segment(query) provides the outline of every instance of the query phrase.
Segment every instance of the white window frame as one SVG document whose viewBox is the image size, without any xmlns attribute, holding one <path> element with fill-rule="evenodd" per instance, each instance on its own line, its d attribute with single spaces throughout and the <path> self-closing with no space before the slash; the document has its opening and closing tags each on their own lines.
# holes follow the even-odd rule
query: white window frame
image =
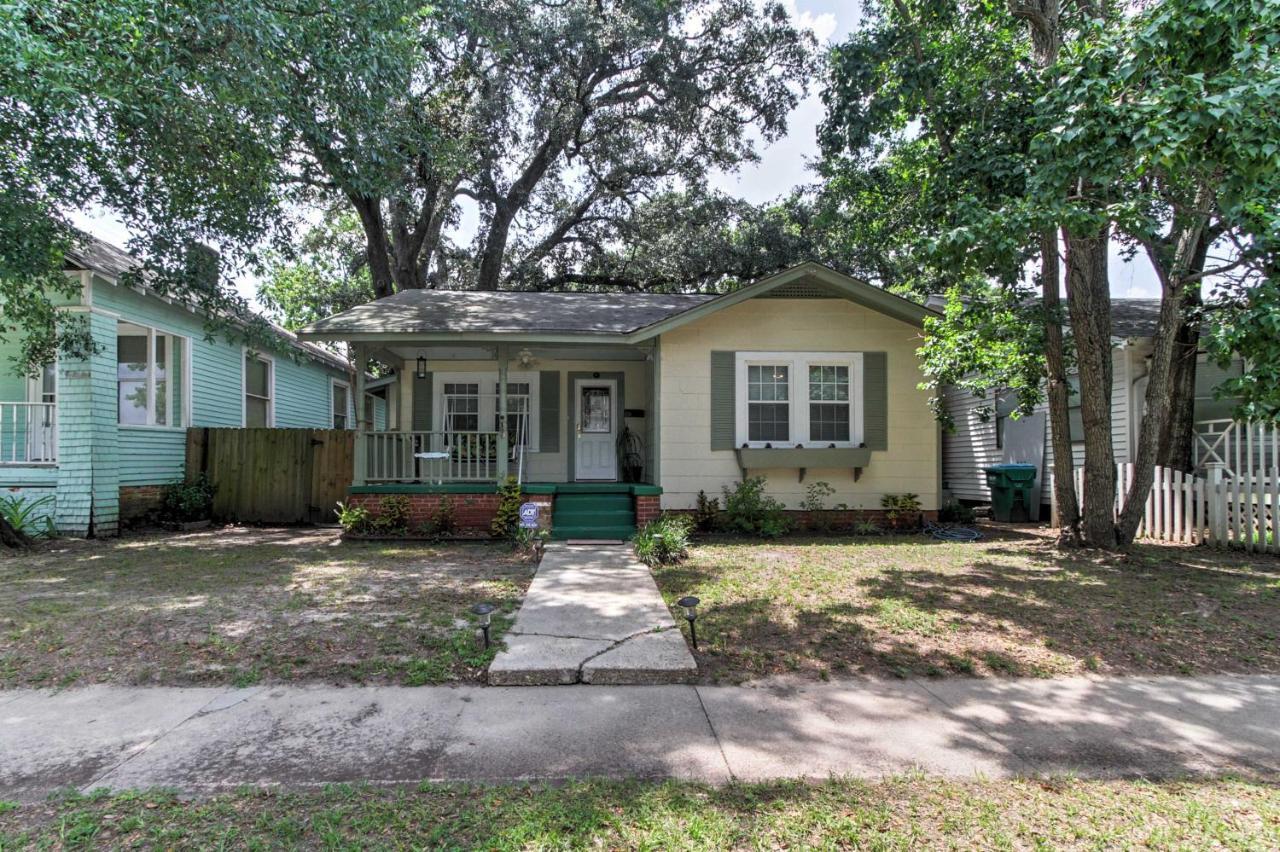
<svg viewBox="0 0 1280 852">
<path fill-rule="evenodd" d="M 767 445 L 776 448 L 791 448 L 802 445 L 807 448 L 844 447 L 857 447 L 865 440 L 863 390 L 863 352 L 772 352 L 738 351 L 735 360 L 735 447 L 763 448 Z M 789 368 L 789 441 L 749 441 L 748 393 L 748 366 L 785 366 Z M 849 370 L 850 441 L 810 440 L 809 383 L 808 370 L 809 366 L 845 366 Z"/>
<path fill-rule="evenodd" d="M 477 384 L 479 388 L 479 404 L 478 421 L 481 432 L 491 432 L 493 428 L 484 428 L 496 422 L 497 414 L 497 400 L 495 392 L 485 389 L 498 387 L 498 372 L 433 372 L 433 398 L 432 413 L 433 431 L 443 432 L 445 428 L 446 406 L 444 388 L 446 384 Z M 507 383 L 524 383 L 529 385 L 529 405 L 528 434 L 526 438 L 526 452 L 537 452 L 540 445 L 540 394 L 538 373 L 510 371 L 507 377 Z"/>
<path fill-rule="evenodd" d="M 152 326 L 121 317 L 117 321 L 117 339 L 119 335 L 119 325 L 124 324 L 145 330 L 147 341 L 147 422 L 143 424 L 128 424 L 121 421 L 119 413 L 119 383 L 117 358 L 116 390 L 117 422 L 118 427 L 129 429 L 185 430 L 192 423 L 193 373 L 193 347 L 191 338 L 164 328 Z M 183 391 L 183 399 L 179 411 L 174 410 L 172 392 L 167 392 L 165 398 L 165 423 L 156 423 L 155 400 L 155 387 L 156 339 L 158 335 L 183 341 L 184 358 L 180 375 L 176 375 L 170 367 L 169 381 L 180 378 Z M 168 357 L 172 365 L 173 352 L 171 346 Z M 181 422 L 174 423 L 175 415 L 181 418 Z"/>
<path fill-rule="evenodd" d="M 274 357 L 265 353 L 252 350 L 242 346 L 240 395 L 242 407 L 242 427 L 247 428 L 247 381 L 246 360 L 250 357 L 266 362 L 268 369 L 267 424 L 265 428 L 275 428 L 276 398 L 276 366 Z M 333 406 L 330 400 L 330 412 Z"/>
<path fill-rule="evenodd" d="M 360 412 L 356 411 L 354 418 L 352 412 L 354 407 L 352 403 L 352 393 L 350 383 L 337 379 L 331 379 L 329 404 L 331 429 L 339 429 L 333 422 L 336 388 L 340 387 L 345 390 L 347 402 L 346 409 L 343 414 L 346 424 L 343 429 L 351 429 L 356 428 L 360 421 Z"/>
</svg>

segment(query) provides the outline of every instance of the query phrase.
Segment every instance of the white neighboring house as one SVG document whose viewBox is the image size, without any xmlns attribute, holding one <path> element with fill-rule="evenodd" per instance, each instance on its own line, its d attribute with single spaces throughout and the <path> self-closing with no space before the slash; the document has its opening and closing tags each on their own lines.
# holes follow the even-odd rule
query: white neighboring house
<svg viewBox="0 0 1280 852">
<path fill-rule="evenodd" d="M 1052 469 L 1053 456 L 1045 405 L 1039 406 L 1032 418 L 1020 421 L 1009 416 L 1016 402 L 1010 399 L 979 399 L 966 391 L 950 388 L 945 392 L 946 406 L 954 422 L 954 430 L 943 434 L 943 489 L 955 499 L 968 502 L 989 502 L 990 494 L 983 468 L 1011 460 L 1010 443 L 1021 443 L 1024 449 L 1038 434 L 1043 440 L 1040 481 L 1043 505 L 1051 502 L 1051 487 L 1048 474 Z M 1113 334 L 1112 439 L 1117 463 L 1133 461 L 1143 415 L 1150 356 L 1160 303 L 1158 299 L 1116 299 L 1112 301 Z M 1214 389 L 1229 375 L 1240 375 L 1239 362 L 1227 372 L 1208 362 L 1202 353 L 1197 364 L 1195 413 L 1196 431 L 1205 439 L 1196 441 L 1197 463 L 1204 463 L 1216 437 L 1231 424 L 1232 401 L 1214 399 Z M 1084 453 L 1078 396 L 1073 395 L 1071 418 L 1075 467 L 1083 465 Z M 1036 435 L 1016 434 L 1030 426 Z M 991 410 L 986 421 L 982 415 L 984 409 Z"/>
</svg>

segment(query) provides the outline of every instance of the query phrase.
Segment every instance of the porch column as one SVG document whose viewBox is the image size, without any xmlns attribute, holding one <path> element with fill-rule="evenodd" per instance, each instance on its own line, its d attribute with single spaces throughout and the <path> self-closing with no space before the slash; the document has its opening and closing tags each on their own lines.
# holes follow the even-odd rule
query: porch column
<svg viewBox="0 0 1280 852">
<path fill-rule="evenodd" d="M 365 407 L 363 403 L 365 390 L 365 377 L 368 365 L 368 348 L 363 344 L 355 343 L 353 347 L 355 375 L 354 379 L 355 413 L 356 430 L 354 438 L 353 485 L 361 486 L 367 483 L 367 471 L 368 455 L 366 443 L 366 431 L 368 427 L 364 419 Z"/>
<path fill-rule="evenodd" d="M 498 372 L 498 444 L 497 477 L 500 483 L 505 481 L 508 475 L 508 462 L 509 444 L 507 426 L 507 392 L 509 352 L 507 346 L 497 346 Z"/>
</svg>

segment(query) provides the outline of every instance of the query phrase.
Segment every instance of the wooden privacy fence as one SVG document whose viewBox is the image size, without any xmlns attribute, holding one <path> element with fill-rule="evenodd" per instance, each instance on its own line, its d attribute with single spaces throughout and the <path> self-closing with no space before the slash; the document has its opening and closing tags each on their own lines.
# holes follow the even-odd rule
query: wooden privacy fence
<svg viewBox="0 0 1280 852">
<path fill-rule="evenodd" d="M 1163 467 L 1155 467 L 1152 487 L 1147 497 L 1144 515 L 1137 534 L 1139 538 L 1187 544 L 1206 544 L 1218 547 L 1237 547 L 1253 552 L 1280 553 L 1280 470 L 1274 469 L 1267 474 L 1256 472 L 1230 476 L 1223 467 L 1211 466 L 1203 477 Z M 1134 464 L 1117 464 L 1116 511 L 1118 517 L 1134 477 Z M 1074 470 L 1074 486 L 1078 498 L 1082 500 L 1084 492 L 1083 468 Z"/>
<path fill-rule="evenodd" d="M 216 488 L 212 512 L 216 520 L 252 523 L 310 523 L 334 521 L 335 502 L 344 499 L 353 476 L 354 432 L 347 430 L 326 430 L 255 428 L 192 428 L 187 431 L 186 472 L 189 480 L 204 472 Z"/>
</svg>

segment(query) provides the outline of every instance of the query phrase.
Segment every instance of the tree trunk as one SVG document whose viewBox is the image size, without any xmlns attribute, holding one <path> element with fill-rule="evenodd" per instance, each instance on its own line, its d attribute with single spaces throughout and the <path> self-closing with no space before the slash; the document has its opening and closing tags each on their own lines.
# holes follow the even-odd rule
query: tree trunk
<svg viewBox="0 0 1280 852">
<path fill-rule="evenodd" d="M 1067 258 L 1067 288 L 1080 383 L 1080 405 L 1084 431 L 1085 455 L 1084 473 L 1085 485 L 1082 514 L 1082 532 L 1087 545 L 1113 550 L 1117 545 L 1115 516 L 1116 474 L 1111 428 L 1112 378 L 1110 298 L 1107 265 L 1109 225 L 1090 233 L 1078 234 L 1064 230 Z"/>
<path fill-rule="evenodd" d="M 1060 528 L 1059 545 L 1076 545 L 1080 544 L 1079 507 L 1074 485 L 1072 449 L 1069 422 L 1069 387 L 1066 376 L 1064 339 L 1061 314 L 1059 262 L 1056 232 L 1050 231 L 1041 234 L 1042 287 L 1045 316 L 1048 413 L 1053 454 L 1054 495 Z"/>
<path fill-rule="evenodd" d="M 1175 335 L 1170 388 L 1173 395 L 1172 410 L 1167 430 L 1158 447 L 1156 465 L 1190 473 L 1194 467 L 1193 454 L 1194 444 L 1195 390 L 1201 323 L 1198 314 L 1200 295 L 1199 287 L 1190 287 L 1184 296 L 1194 292 L 1196 306 L 1190 308 L 1187 298 L 1183 299 L 1183 318 Z M 1193 319 L 1188 319 L 1185 312 L 1189 309 L 1196 312 Z"/>
<path fill-rule="evenodd" d="M 1188 221 L 1174 222 L 1172 256 L 1167 258 L 1158 252 L 1152 258 L 1162 279 L 1162 302 L 1150 360 L 1145 411 L 1135 456 L 1133 483 L 1126 496 L 1125 507 L 1117 522 L 1118 542 L 1125 547 L 1132 541 L 1143 518 L 1145 504 L 1154 476 L 1154 466 L 1161 455 L 1171 453 L 1174 443 L 1175 414 L 1188 396 L 1194 405 L 1194 363 L 1198 344 L 1199 314 L 1194 310 L 1199 300 L 1199 277 L 1191 275 L 1192 267 L 1203 264 L 1207 249 L 1204 245 L 1208 218 L 1205 212 L 1214 193 L 1206 186 L 1200 186 L 1193 209 L 1199 211 Z M 1179 356 L 1187 357 L 1186 347 L 1178 341 L 1192 335 L 1189 357 L 1192 364 L 1189 371 L 1177 363 Z M 1191 391 L 1180 396 L 1188 377 L 1178 372 L 1190 373 Z M 1187 290 L 1197 291 L 1193 297 Z"/>
<path fill-rule="evenodd" d="M 5 518 L 0 515 L 0 542 L 4 547 L 13 549 L 20 548 L 27 548 L 32 544 L 32 540 L 20 530 L 15 527 Z"/>
<path fill-rule="evenodd" d="M 390 264 L 388 237 L 381 213 L 379 199 L 357 195 L 348 195 L 349 200 L 359 215 L 366 237 L 366 256 L 376 299 L 395 294 L 395 283 Z"/>
</svg>

